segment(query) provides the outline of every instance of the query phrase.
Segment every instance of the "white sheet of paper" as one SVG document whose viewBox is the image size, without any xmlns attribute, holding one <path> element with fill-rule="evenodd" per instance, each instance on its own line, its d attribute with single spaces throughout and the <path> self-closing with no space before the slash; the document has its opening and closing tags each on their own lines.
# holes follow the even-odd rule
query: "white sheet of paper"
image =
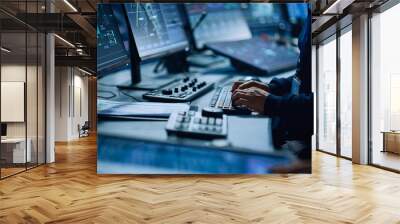
<svg viewBox="0 0 400 224">
<path fill-rule="evenodd" d="M 98 114 L 105 116 L 129 116 L 152 117 L 168 117 L 171 113 L 183 111 L 188 111 L 190 107 L 189 104 L 183 103 L 165 103 L 143 102 L 123 102 L 98 99 Z"/>
</svg>

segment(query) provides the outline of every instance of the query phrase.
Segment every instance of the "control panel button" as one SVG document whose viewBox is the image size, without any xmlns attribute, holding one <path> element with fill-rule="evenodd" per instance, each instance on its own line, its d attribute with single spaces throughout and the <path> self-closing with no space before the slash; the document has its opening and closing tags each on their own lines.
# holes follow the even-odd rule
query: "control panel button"
<svg viewBox="0 0 400 224">
<path fill-rule="evenodd" d="M 171 95 L 172 94 L 172 90 L 170 89 L 163 89 L 161 92 L 162 94 L 167 95 Z"/>
</svg>

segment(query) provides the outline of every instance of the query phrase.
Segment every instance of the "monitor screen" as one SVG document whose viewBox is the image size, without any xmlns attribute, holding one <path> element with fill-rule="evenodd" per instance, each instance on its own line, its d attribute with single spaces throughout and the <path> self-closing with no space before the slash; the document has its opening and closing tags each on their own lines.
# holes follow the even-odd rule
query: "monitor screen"
<svg viewBox="0 0 400 224">
<path fill-rule="evenodd" d="M 185 34 L 182 20 L 176 4 L 168 3 L 128 3 L 124 4 L 129 22 L 140 58 L 144 59 L 162 56 L 184 49 L 188 46 L 188 41 Z"/>
<path fill-rule="evenodd" d="M 283 19 L 281 9 L 282 4 L 274 3 L 245 3 L 241 4 L 244 14 L 248 23 L 251 28 L 254 27 L 256 28 L 260 26 L 279 25 L 279 24 Z"/>
<path fill-rule="evenodd" d="M 297 22 L 305 20 L 307 17 L 307 8 L 308 4 L 306 3 L 287 3 L 287 10 L 290 21 L 294 23 Z"/>
<path fill-rule="evenodd" d="M 251 33 L 241 9 L 241 4 L 237 3 L 186 3 L 185 6 L 191 28 L 194 28 L 199 20 L 203 13 L 207 14 L 203 21 L 199 24 L 193 32 L 193 35 L 195 42 L 197 48 L 203 48 L 204 44 L 211 42 L 231 41 L 242 40 L 251 38 Z"/>
<path fill-rule="evenodd" d="M 104 69 L 127 63 L 129 59 L 129 55 L 128 51 L 124 45 L 123 41 L 121 37 L 117 21 L 114 15 L 111 4 L 99 4 L 98 7 L 97 35 L 97 69 L 100 73 Z"/>
<path fill-rule="evenodd" d="M 175 173 L 206 174 L 264 174 L 269 173 L 272 166 L 279 164 L 286 164 L 290 162 L 289 158 L 283 155 L 274 155 L 252 152 L 247 150 L 229 149 L 201 146 L 175 144 L 170 142 L 156 141 L 141 139 L 123 139 L 102 135 L 98 141 L 98 164 L 97 169 L 98 173 L 110 174 L 164 174 Z"/>
<path fill-rule="evenodd" d="M 1 123 L 1 136 L 7 136 L 7 124 L 3 123 Z"/>
</svg>

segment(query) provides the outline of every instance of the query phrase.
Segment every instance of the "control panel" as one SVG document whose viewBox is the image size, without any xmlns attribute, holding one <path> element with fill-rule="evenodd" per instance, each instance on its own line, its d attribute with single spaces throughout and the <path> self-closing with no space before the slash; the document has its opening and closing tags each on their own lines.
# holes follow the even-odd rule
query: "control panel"
<svg viewBox="0 0 400 224">
<path fill-rule="evenodd" d="M 222 110 L 217 117 L 213 111 L 211 116 L 209 113 L 204 110 L 201 112 L 197 112 L 193 111 L 173 113 L 169 118 L 166 128 L 168 134 L 174 134 L 178 136 L 197 138 L 208 139 L 222 138 L 226 138 L 227 134 L 227 115 L 223 115 Z"/>
<path fill-rule="evenodd" d="M 190 101 L 198 97 L 203 95 L 213 88 L 213 83 L 208 82 L 200 77 L 184 77 L 184 78 L 176 80 L 159 89 L 153 90 L 144 94 L 143 98 L 150 101 L 167 102 L 181 102 Z"/>
</svg>

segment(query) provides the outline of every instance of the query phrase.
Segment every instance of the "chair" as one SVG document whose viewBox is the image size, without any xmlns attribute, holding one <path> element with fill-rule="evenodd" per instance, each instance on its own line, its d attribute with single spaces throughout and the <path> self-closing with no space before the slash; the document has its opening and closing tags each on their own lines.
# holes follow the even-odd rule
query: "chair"
<svg viewBox="0 0 400 224">
<path fill-rule="evenodd" d="M 90 124 L 89 121 L 85 121 L 85 122 L 81 127 L 78 123 L 78 128 L 79 138 L 84 137 L 88 137 L 89 135 Z"/>
</svg>

